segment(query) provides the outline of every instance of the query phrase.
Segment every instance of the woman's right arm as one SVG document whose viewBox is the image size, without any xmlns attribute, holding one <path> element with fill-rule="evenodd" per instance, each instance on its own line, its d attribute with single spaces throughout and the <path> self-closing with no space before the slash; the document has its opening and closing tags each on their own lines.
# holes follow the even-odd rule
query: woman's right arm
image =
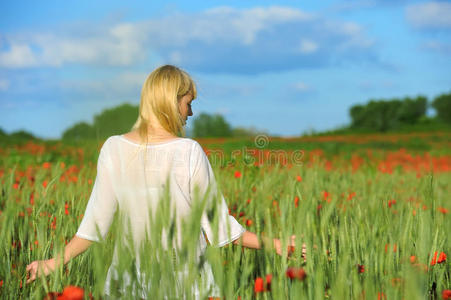
<svg viewBox="0 0 451 300">
<path fill-rule="evenodd" d="M 34 261 L 27 266 L 26 273 L 30 272 L 30 277 L 27 282 L 31 282 L 42 274 L 47 275 L 56 269 L 61 262 L 65 264 L 72 258 L 87 250 L 94 241 L 100 241 L 100 238 L 105 238 L 114 216 L 117 206 L 117 200 L 114 193 L 112 180 L 113 168 L 112 170 L 113 163 L 108 152 L 108 143 L 111 139 L 108 139 L 101 148 L 97 164 L 97 173 L 93 188 L 81 223 L 76 234 L 65 247 L 63 258 L 58 255 L 54 258 L 46 260 Z"/>
<path fill-rule="evenodd" d="M 30 274 L 29 278 L 26 283 L 30 283 L 43 274 L 46 276 L 58 268 L 58 264 L 62 261 L 58 254 L 56 257 L 51 259 L 38 261 L 34 261 L 26 267 L 26 272 Z M 63 264 L 67 264 L 71 259 L 77 256 L 87 250 L 93 242 L 89 240 L 74 236 L 71 240 L 65 247 L 64 251 Z"/>
</svg>

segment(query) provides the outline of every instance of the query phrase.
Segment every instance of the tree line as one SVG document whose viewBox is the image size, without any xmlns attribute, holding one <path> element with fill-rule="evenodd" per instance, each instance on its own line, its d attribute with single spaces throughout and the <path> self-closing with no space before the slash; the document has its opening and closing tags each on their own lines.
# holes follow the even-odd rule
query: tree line
<svg viewBox="0 0 451 300">
<path fill-rule="evenodd" d="M 105 110 L 101 113 L 94 116 L 93 125 L 84 122 L 80 122 L 65 130 L 62 136 L 63 141 L 64 140 L 104 139 L 110 136 L 124 133 L 130 131 L 137 118 L 139 111 L 139 107 L 129 104 L 123 104 L 119 106 Z M 247 128 L 239 127 L 233 128 L 225 119 L 221 114 L 212 114 L 200 113 L 193 121 L 192 130 L 187 134 L 193 137 L 224 137 L 253 136 L 263 132 L 253 128 Z"/>
<path fill-rule="evenodd" d="M 372 100 L 365 104 L 352 106 L 349 110 L 352 122 L 347 128 L 351 131 L 362 130 L 384 132 L 410 126 L 435 123 L 451 125 L 451 93 L 438 95 L 430 104 L 425 96 L 418 96 L 414 98 L 406 97 L 402 99 Z M 139 109 L 137 105 L 125 104 L 105 110 L 99 114 L 94 116 L 94 120 L 92 125 L 85 122 L 81 122 L 64 131 L 62 138 L 66 140 L 101 139 L 129 131 L 137 118 Z M 232 127 L 221 114 L 212 114 L 200 113 L 194 120 L 188 135 L 196 138 L 201 137 L 233 137 L 254 136 L 263 132 L 254 128 Z M 437 115 L 432 118 L 425 116 L 429 106 L 435 109 Z"/>
<path fill-rule="evenodd" d="M 415 98 L 406 97 L 402 99 L 378 100 L 370 100 L 367 104 L 352 106 L 349 111 L 352 120 L 349 129 L 363 129 L 381 132 L 403 128 L 414 125 L 437 123 L 451 125 L 451 93 L 438 95 L 430 104 L 425 96 L 418 96 Z M 435 109 L 437 115 L 432 118 L 425 116 L 429 106 Z"/>
<path fill-rule="evenodd" d="M 451 126 L 451 92 L 437 96 L 430 103 L 425 96 L 418 96 L 414 98 L 406 97 L 401 99 L 377 100 L 371 100 L 365 104 L 354 105 L 349 110 L 351 118 L 351 124 L 345 127 L 345 131 L 360 131 L 358 130 L 385 132 L 413 126 L 426 126 L 430 125 Z M 107 109 L 94 116 L 92 124 L 81 122 L 75 124 L 63 132 L 62 139 L 76 141 L 91 139 L 97 139 L 101 140 L 113 135 L 121 134 L 130 130 L 137 118 L 139 110 L 137 105 L 124 104 Z M 264 133 L 256 128 L 232 127 L 222 115 L 201 113 L 194 119 L 192 128 L 187 135 L 197 138 L 202 137 L 236 137 L 253 136 Z M 22 130 L 8 134 L 0 128 L 0 141 L 15 141 L 37 139 L 31 134 Z M 435 118 L 426 116 L 428 107 L 432 107 L 436 112 Z M 428 126 L 432 131 L 435 126 Z"/>
</svg>

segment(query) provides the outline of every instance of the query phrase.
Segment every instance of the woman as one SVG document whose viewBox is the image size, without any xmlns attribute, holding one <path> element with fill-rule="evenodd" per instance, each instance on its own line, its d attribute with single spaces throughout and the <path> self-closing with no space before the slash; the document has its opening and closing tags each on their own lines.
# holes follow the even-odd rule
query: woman
<svg viewBox="0 0 451 300">
<path fill-rule="evenodd" d="M 187 118 L 192 115 L 191 103 L 196 97 L 196 86 L 188 74 L 175 66 L 165 65 L 154 70 L 147 78 L 142 89 L 138 119 L 130 133 L 109 137 L 102 147 L 99 155 L 96 180 L 82 221 L 76 234 L 65 248 L 62 260 L 64 264 L 74 257 L 87 250 L 93 242 L 105 238 L 117 208 L 128 218 L 130 231 L 136 248 L 148 237 L 150 211 L 156 211 L 165 188 L 169 189 L 170 201 L 176 216 L 175 223 L 178 234 L 174 247 L 180 244 L 180 239 L 183 232 L 182 220 L 190 214 L 194 203 L 195 193 L 206 201 L 205 211 L 212 203 L 216 204 L 217 212 L 214 227 L 211 219 L 206 212 L 202 213 L 200 223 L 203 233 L 198 236 L 198 247 L 201 255 L 207 246 L 205 235 L 212 245 L 221 247 L 229 243 L 240 244 L 245 247 L 259 249 L 262 245 L 257 235 L 246 230 L 230 215 L 222 195 L 217 196 L 215 178 L 209 162 L 200 145 L 194 140 L 178 137 L 183 131 Z M 51 259 L 31 262 L 26 269 L 31 275 L 27 283 L 34 281 L 41 274 L 46 275 L 55 270 L 62 259 L 58 257 Z M 108 294 L 110 281 L 116 276 L 115 267 L 118 258 L 115 252 L 108 274 L 104 293 Z M 281 242 L 277 239 L 265 239 L 266 246 L 273 248 L 281 256 Z M 211 270 L 207 263 L 205 270 L 207 278 L 213 286 Z M 212 288 L 213 293 L 218 294 L 217 288 Z M 294 247 L 294 235 L 290 244 Z"/>
</svg>

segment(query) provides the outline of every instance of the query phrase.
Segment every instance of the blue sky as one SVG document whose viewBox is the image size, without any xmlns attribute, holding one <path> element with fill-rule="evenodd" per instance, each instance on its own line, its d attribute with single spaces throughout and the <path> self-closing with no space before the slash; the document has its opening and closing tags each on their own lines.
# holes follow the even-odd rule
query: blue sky
<svg viewBox="0 0 451 300">
<path fill-rule="evenodd" d="M 451 1 L 365 0 L 317 1 L 261 1 L 129 1 L 72 1 L 9 1 L 0 3 L 0 127 L 8 132 L 23 129 L 43 138 L 59 138 L 65 129 L 80 121 L 92 122 L 94 116 L 104 109 L 124 103 L 138 104 L 141 86 L 147 75 L 157 66 L 168 63 L 175 64 L 189 72 L 198 83 L 199 95 L 193 106 L 193 112 L 221 113 L 234 126 L 255 127 L 275 135 L 292 136 L 311 130 L 324 130 L 350 123 L 348 107 L 374 99 L 381 99 L 426 96 L 431 100 L 439 94 L 451 92 Z"/>
</svg>

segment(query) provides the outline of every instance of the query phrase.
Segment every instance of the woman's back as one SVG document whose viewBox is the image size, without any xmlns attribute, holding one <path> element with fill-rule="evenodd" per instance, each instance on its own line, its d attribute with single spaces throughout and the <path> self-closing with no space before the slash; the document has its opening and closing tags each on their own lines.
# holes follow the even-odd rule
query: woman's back
<svg viewBox="0 0 451 300">
<path fill-rule="evenodd" d="M 209 207 L 216 207 L 216 216 L 217 228 L 213 229 L 213 220 L 204 212 L 199 221 L 203 233 L 199 230 L 197 249 L 198 256 L 202 255 L 207 245 L 203 232 L 214 245 L 221 246 L 227 244 L 239 237 L 245 230 L 233 217 L 229 216 L 226 204 L 222 196 L 216 198 L 216 185 L 213 172 L 206 156 L 201 147 L 196 141 L 185 138 L 179 138 L 164 142 L 141 145 L 120 135 L 116 135 L 107 139 L 101 149 L 98 161 L 97 175 L 91 196 L 84 216 L 76 235 L 89 240 L 99 240 L 96 227 L 97 225 L 102 239 L 105 238 L 117 208 L 125 218 L 121 225 L 123 230 L 132 234 L 135 250 L 139 249 L 142 241 L 147 239 L 160 243 L 151 233 L 151 221 L 156 217 L 170 218 L 174 224 L 176 234 L 171 245 L 167 245 L 167 232 L 157 233 L 164 249 L 181 247 L 182 236 L 184 232 L 183 219 L 191 214 L 196 189 Z M 160 213 L 155 217 L 155 212 L 161 212 L 161 199 L 169 200 L 170 214 L 165 216 Z M 113 255 L 112 268 L 118 263 L 118 255 Z M 169 191 L 169 197 L 163 198 L 165 191 Z M 111 269 L 107 278 L 107 286 L 111 275 Z M 210 281 L 214 282 L 210 273 Z"/>
</svg>

